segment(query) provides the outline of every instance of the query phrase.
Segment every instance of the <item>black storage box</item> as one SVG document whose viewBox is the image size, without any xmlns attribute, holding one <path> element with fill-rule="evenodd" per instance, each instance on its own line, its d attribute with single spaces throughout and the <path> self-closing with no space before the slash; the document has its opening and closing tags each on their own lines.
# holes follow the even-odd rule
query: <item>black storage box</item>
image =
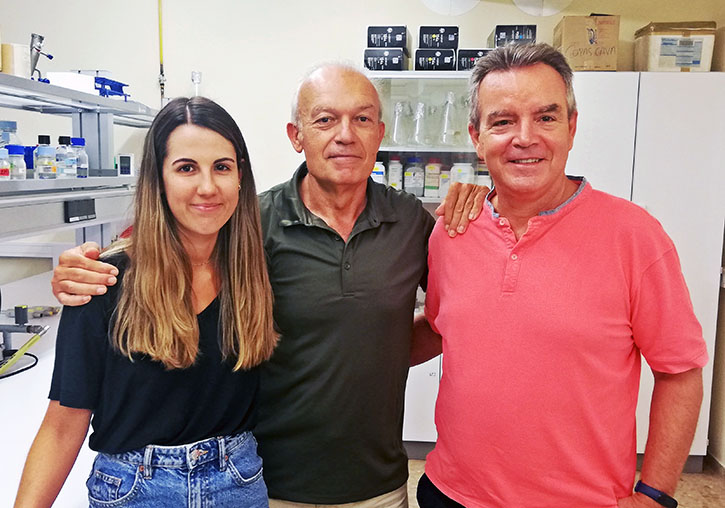
<svg viewBox="0 0 725 508">
<path fill-rule="evenodd" d="M 459 49 L 457 53 L 457 70 L 469 70 L 473 68 L 477 59 L 485 56 L 489 52 L 494 50 L 492 49 Z"/>
<path fill-rule="evenodd" d="M 455 50 L 451 49 L 417 49 L 415 53 L 415 70 L 456 70 L 456 59 Z"/>
<path fill-rule="evenodd" d="M 367 48 L 403 48 L 407 57 L 409 56 L 408 43 L 408 33 L 407 26 L 367 26 Z"/>
<path fill-rule="evenodd" d="M 419 48 L 436 48 L 457 49 L 459 38 L 459 26 L 420 26 L 419 33 Z"/>
<path fill-rule="evenodd" d="M 488 39 L 488 45 L 492 48 L 501 47 L 510 42 L 533 43 L 536 41 L 536 25 L 496 25 L 495 29 L 490 35 Z"/>
<path fill-rule="evenodd" d="M 374 70 L 395 70 L 397 71 L 408 70 L 408 59 L 403 48 L 367 48 L 364 52 L 364 64 L 367 69 Z"/>
</svg>

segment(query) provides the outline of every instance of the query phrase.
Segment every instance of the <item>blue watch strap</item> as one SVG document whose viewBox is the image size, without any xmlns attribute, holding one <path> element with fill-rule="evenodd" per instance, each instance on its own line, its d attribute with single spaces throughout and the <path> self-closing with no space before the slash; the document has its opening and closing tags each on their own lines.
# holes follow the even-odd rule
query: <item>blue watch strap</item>
<svg viewBox="0 0 725 508">
<path fill-rule="evenodd" d="M 635 486 L 634 491 L 648 496 L 659 504 L 667 508 L 675 508 L 678 506 L 678 502 L 673 498 L 667 494 L 657 489 L 646 484 L 639 480 Z"/>
</svg>

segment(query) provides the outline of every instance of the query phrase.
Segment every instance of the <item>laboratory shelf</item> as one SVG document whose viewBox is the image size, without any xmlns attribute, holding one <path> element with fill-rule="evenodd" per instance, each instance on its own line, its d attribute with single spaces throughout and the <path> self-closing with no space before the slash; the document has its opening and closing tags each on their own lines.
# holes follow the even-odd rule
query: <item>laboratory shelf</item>
<svg viewBox="0 0 725 508">
<path fill-rule="evenodd" d="M 0 107 L 4 107 L 57 115 L 70 115 L 80 113 L 105 113 L 113 115 L 113 124 L 135 127 L 148 127 L 157 111 L 143 104 L 133 101 L 127 101 L 99 96 L 11 75 L 0 73 Z"/>
</svg>

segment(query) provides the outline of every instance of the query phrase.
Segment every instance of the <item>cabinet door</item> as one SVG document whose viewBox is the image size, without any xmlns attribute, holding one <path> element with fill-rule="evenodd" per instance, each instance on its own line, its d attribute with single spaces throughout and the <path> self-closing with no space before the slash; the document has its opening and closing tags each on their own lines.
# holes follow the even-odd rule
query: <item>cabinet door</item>
<svg viewBox="0 0 725 508">
<path fill-rule="evenodd" d="M 409 372 L 405 400 L 405 414 L 403 428 L 403 441 L 434 442 L 438 439 L 434 419 L 435 405 L 437 397 L 440 377 L 440 355 L 424 363 L 411 368 Z"/>
<path fill-rule="evenodd" d="M 627 199 L 631 198 L 632 169 L 633 165 L 635 125 L 637 114 L 637 95 L 639 74 L 630 72 L 577 72 L 574 77 L 574 89 L 579 113 L 574 145 L 570 153 L 567 165 L 567 174 L 585 176 L 596 189 Z"/>
<path fill-rule="evenodd" d="M 641 74 L 633 192 L 633 201 L 646 209 L 659 220 L 676 245 L 696 314 L 702 326 L 709 353 L 713 355 L 718 307 L 720 271 L 725 213 L 725 172 L 722 152 L 725 139 L 725 94 L 725 73 L 657 73 L 651 72 Z M 712 380 L 712 361 L 704 369 L 704 398 L 697 430 L 691 451 L 692 455 L 705 455 Z M 646 439 L 649 407 L 653 380 L 648 368 L 643 368 L 638 411 L 638 451 L 643 452 Z"/>
</svg>

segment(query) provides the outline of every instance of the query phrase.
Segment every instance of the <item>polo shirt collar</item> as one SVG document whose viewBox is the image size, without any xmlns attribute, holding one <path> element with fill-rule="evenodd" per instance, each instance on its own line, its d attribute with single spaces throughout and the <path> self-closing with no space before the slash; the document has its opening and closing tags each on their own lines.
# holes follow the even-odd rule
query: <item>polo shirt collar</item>
<svg viewBox="0 0 725 508">
<path fill-rule="evenodd" d="M 555 208 L 550 210 L 543 210 L 536 215 L 542 217 L 555 215 L 560 212 L 570 207 L 568 206 L 578 197 L 583 194 L 587 187 L 592 188 L 584 176 L 573 176 L 567 175 L 567 179 L 577 182 L 579 185 L 575 193 L 564 202 Z M 496 195 L 495 186 L 487 195 L 485 199 L 485 205 L 489 210 L 493 218 L 496 219 L 500 217 L 499 213 L 495 209 L 491 201 L 491 199 Z"/>
<path fill-rule="evenodd" d="M 306 162 L 303 162 L 297 169 L 291 179 L 283 184 L 282 192 L 275 206 L 280 217 L 280 226 L 284 227 L 293 225 L 324 226 L 324 222 L 305 207 L 299 192 L 301 182 L 308 173 Z M 379 226 L 382 222 L 397 222 L 399 218 L 397 213 L 392 206 L 390 200 L 386 198 L 386 187 L 373 183 L 372 178 L 368 178 L 366 193 L 366 205 L 358 220 L 352 232 Z"/>
</svg>

